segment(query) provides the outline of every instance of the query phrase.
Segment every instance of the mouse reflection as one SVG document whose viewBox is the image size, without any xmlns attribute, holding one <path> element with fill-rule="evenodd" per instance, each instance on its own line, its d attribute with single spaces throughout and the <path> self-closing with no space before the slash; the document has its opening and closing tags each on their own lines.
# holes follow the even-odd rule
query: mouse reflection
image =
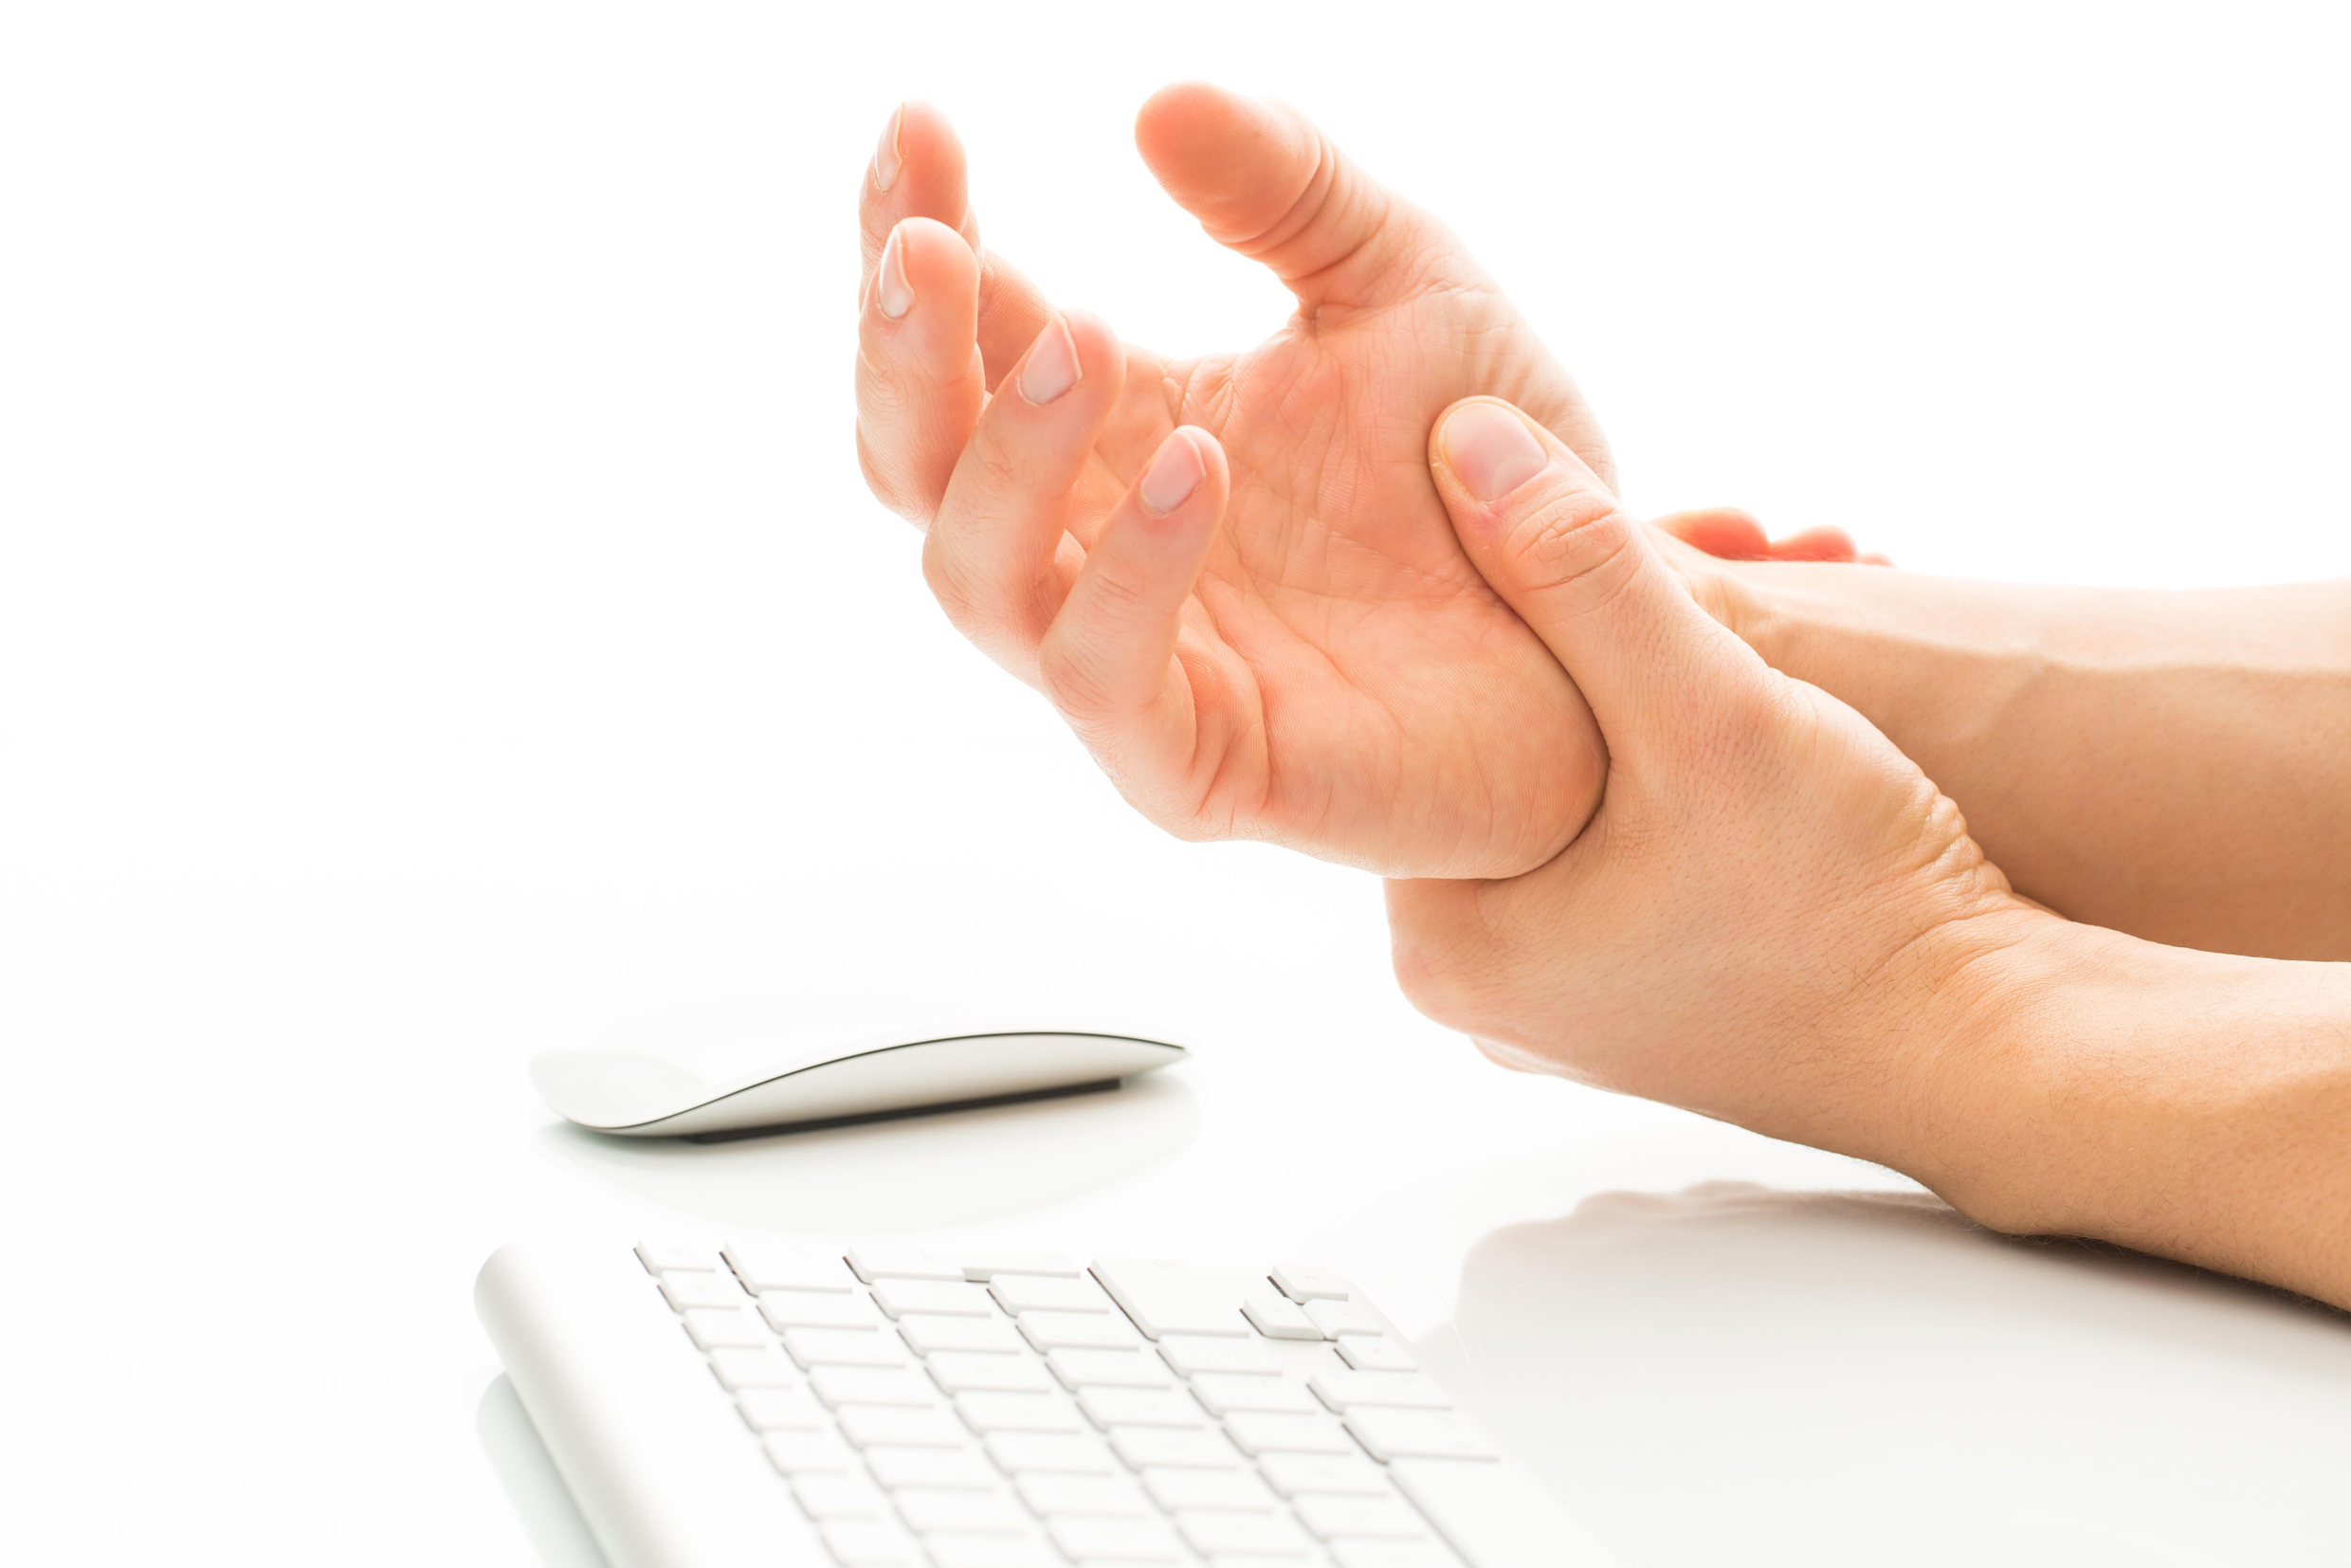
<svg viewBox="0 0 2351 1568">
<path fill-rule="evenodd" d="M 2351 1318 L 2297 1298 L 2105 1248 L 1996 1237 L 1925 1194 L 1777 1192 L 1742 1184 L 1708 1184 L 1672 1194 L 1601 1194 L 1558 1221 L 1506 1227 L 1483 1238 L 1465 1260 L 1455 1320 L 1423 1339 L 1423 1358 L 1512 1449 L 1553 1484 L 1626 1564 L 2160 1564 L 2331 1561 L 2351 1526 Z"/>
<path fill-rule="evenodd" d="M 558 1122 L 541 1131 L 544 1147 L 644 1198 L 723 1226 L 819 1233 L 939 1231 L 1050 1207 L 1147 1173 L 1176 1158 L 1195 1137 L 1201 1122 L 1197 1100 L 1180 1078 L 1157 1073 L 1129 1081 L 1116 1091 L 707 1143 L 614 1137 Z"/>
</svg>

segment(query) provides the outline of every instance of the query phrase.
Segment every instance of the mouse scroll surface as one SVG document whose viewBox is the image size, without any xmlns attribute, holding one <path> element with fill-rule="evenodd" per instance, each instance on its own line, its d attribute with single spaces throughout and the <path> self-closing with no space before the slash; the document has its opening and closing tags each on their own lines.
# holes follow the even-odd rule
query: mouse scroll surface
<svg viewBox="0 0 2351 1568">
<path fill-rule="evenodd" d="M 829 949 L 804 952 L 786 961 L 685 975 L 616 1003 L 596 1025 L 531 1064 L 533 1083 L 551 1108 L 582 1126 L 634 1136 L 692 1135 L 879 1114 L 1114 1082 L 1181 1059 L 1185 1054 L 1132 998 L 1115 995 L 1089 979 L 1039 971 L 1025 959 L 960 951 Z"/>
</svg>

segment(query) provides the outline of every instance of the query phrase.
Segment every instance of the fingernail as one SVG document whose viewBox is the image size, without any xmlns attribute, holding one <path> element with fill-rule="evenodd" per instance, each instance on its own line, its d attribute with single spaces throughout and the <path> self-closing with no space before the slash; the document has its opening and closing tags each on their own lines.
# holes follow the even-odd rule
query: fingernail
<svg viewBox="0 0 2351 1568">
<path fill-rule="evenodd" d="M 892 228 L 877 268 L 877 293 L 880 308 L 886 318 L 896 319 L 903 318 L 915 302 L 915 295 L 904 269 L 900 228 Z"/>
<path fill-rule="evenodd" d="M 886 122 L 878 144 L 872 165 L 872 177 L 877 190 L 885 192 L 891 189 L 900 174 L 902 165 L 899 143 L 903 109 L 902 104 L 893 109 Z"/>
<path fill-rule="evenodd" d="M 1147 513 L 1164 517 L 1189 499 L 1198 486 L 1206 472 L 1195 442 L 1178 430 L 1162 444 L 1139 485 L 1139 499 Z"/>
<path fill-rule="evenodd" d="M 1505 406 L 1481 402 L 1460 410 L 1445 422 L 1438 443 L 1447 463 L 1471 495 L 1481 502 L 1490 503 L 1507 495 L 1549 465 L 1549 455 L 1526 428 L 1521 416 Z"/>
<path fill-rule="evenodd" d="M 1074 343 L 1066 321 L 1057 316 L 1042 333 L 1024 362 L 1019 378 L 1019 389 L 1025 400 L 1040 407 L 1058 399 L 1079 381 L 1080 369 Z"/>
</svg>

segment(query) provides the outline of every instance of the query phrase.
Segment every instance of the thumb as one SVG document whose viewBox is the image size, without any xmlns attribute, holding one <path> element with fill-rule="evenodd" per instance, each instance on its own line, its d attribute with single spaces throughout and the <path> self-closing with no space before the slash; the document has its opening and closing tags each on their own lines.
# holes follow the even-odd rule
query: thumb
<svg viewBox="0 0 2351 1568">
<path fill-rule="evenodd" d="M 1482 575 L 1547 646 L 1581 689 L 1613 747 L 1657 723 L 1674 724 L 1693 699 L 1713 691 L 1745 647 L 1703 610 L 1633 518 L 1576 454 L 1514 407 L 1494 398 L 1473 398 L 1456 404 L 1440 417 L 1431 440 L 1431 471 L 1466 553 Z"/>
<path fill-rule="evenodd" d="M 1447 232 L 1369 177 L 1298 111 L 1196 82 L 1165 87 L 1145 103 L 1136 122 L 1137 146 L 1165 191 L 1196 217 L 1213 239 L 1269 266 L 1305 306 L 1379 307 L 1449 282 L 1474 281 L 1482 276 Z"/>
</svg>

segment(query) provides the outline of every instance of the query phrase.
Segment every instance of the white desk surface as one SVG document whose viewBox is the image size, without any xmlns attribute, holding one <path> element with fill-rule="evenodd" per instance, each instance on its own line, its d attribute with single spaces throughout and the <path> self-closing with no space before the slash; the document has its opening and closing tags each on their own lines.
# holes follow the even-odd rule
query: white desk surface
<svg viewBox="0 0 2351 1568">
<path fill-rule="evenodd" d="M 20 1561 L 579 1564 L 469 1307 L 472 1272 L 502 1237 L 541 1225 L 858 1232 L 1330 1263 L 1368 1285 L 1438 1368 L 1634 1568 L 1708 1564 L 2297 1565 L 2351 1559 L 2351 1319 L 2248 1286 L 2087 1247 L 1995 1240 L 1876 1169 L 1486 1065 L 1396 997 L 1374 882 L 1260 848 L 1177 846 L 1133 819 L 1040 705 L 960 644 L 920 593 L 910 535 L 865 499 L 848 448 L 849 197 L 890 102 L 926 94 L 966 126 L 988 236 L 1061 297 L 1173 350 L 1249 342 L 1285 315 L 1278 288 L 1203 240 L 1137 166 L 1124 128 L 1151 86 L 1192 73 L 1290 97 L 1467 237 L 1593 393 L 1640 509 L 1737 501 L 1783 531 L 1827 521 L 1931 571 L 2162 585 L 2351 571 L 2340 435 L 2351 424 L 2339 19 L 1870 7 L 1490 6 L 1414 19 L 1230 3 L 589 8 L 499 0 L 328 8 L 18 7 L 0 32 L 0 1554 Z M 537 1045 L 631 982 L 815 939 L 1028 941 L 1188 1007 L 1197 1061 L 1120 1096 L 710 1148 L 613 1144 L 556 1126 L 522 1075 Z"/>
<path fill-rule="evenodd" d="M 241 1561 L 588 1563 L 468 1308 L 471 1271 L 501 1237 L 538 1225 L 916 1236 L 1226 1260 L 1320 1259 L 1352 1273 L 1417 1337 L 1423 1356 L 1562 1491 L 1630 1568 L 1710 1564 L 2270 1564 L 2340 1562 L 2351 1523 L 2351 1321 L 2262 1290 L 2102 1249 L 1991 1238 L 1880 1170 L 1558 1083 L 1507 1076 L 1409 1012 L 1385 981 L 1371 884 L 1252 851 L 1188 857 L 1238 894 L 1212 933 L 1144 929 L 1172 974 L 1215 962 L 1226 976 L 1197 1007 L 1198 1060 L 1114 1096 L 711 1147 L 607 1141 L 555 1123 L 522 1079 L 531 1034 L 605 979 L 665 958 L 793 939 L 793 890 L 506 897 L 422 890 L 218 897 L 200 889 L 51 908 L 5 931 L 11 959 L 0 1030 L 44 1047 L 16 1060 L 11 1103 L 69 1108 L 20 1119 L 9 1138 L 11 1529 L 48 1543 L 42 1560 L 161 1561 L 191 1540 L 235 1543 Z"/>
</svg>

